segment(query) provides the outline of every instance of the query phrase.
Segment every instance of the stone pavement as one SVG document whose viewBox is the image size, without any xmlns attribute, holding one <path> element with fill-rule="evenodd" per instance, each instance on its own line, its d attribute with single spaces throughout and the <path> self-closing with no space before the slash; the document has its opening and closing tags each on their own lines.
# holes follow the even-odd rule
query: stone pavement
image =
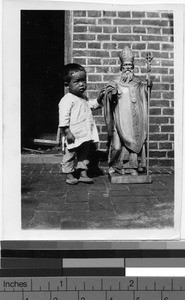
<svg viewBox="0 0 185 300">
<path fill-rule="evenodd" d="M 173 168 L 151 168 L 152 180 L 152 184 L 111 184 L 108 178 L 106 166 L 99 166 L 94 173 L 94 184 L 88 184 L 80 183 L 74 186 L 67 185 L 65 182 L 65 176 L 61 172 L 60 167 L 61 155 L 40 155 L 32 154 L 30 155 L 22 155 L 22 228 L 25 229 L 133 229 L 144 228 L 148 229 L 155 228 L 168 228 L 173 226 L 174 202 L 174 172 Z"/>
</svg>

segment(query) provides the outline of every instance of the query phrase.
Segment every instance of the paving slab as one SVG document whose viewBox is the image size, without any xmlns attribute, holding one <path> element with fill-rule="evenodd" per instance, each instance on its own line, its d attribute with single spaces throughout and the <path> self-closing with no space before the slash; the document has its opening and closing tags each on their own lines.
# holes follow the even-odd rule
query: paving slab
<svg viewBox="0 0 185 300">
<path fill-rule="evenodd" d="M 108 177 L 106 165 L 102 168 L 99 166 L 100 171 L 92 174 L 95 183 L 90 185 L 82 183 L 73 186 L 66 184 L 64 174 L 61 173 L 61 155 L 22 155 L 22 228 L 26 230 L 35 229 L 58 229 L 62 230 L 67 229 L 111 229 L 168 228 L 173 227 L 174 221 L 174 172 L 173 168 L 151 168 L 150 172 L 153 180 L 151 184 L 111 184 Z"/>
</svg>

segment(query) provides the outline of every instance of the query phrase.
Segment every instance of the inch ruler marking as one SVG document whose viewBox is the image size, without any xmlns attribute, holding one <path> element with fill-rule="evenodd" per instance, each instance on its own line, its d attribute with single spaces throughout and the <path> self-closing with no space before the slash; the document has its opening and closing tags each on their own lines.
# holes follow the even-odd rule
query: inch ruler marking
<svg viewBox="0 0 185 300">
<path fill-rule="evenodd" d="M 185 277 L 173 278 L 169 277 L 91 277 L 32 277 L 34 278 L 26 277 L 20 277 L 12 278 L 9 277 L 5 278 L 0 278 L 0 300 L 97 300 L 156 300 L 172 300 L 176 299 L 181 300 L 185 300 Z"/>
</svg>

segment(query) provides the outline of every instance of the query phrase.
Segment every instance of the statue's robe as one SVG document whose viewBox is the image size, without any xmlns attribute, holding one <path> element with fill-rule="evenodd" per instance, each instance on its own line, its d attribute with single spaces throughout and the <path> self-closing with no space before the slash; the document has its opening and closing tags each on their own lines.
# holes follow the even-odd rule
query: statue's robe
<svg viewBox="0 0 185 300">
<path fill-rule="evenodd" d="M 118 171 L 121 169 L 136 169 L 139 167 L 146 168 L 146 150 L 147 128 L 147 92 L 146 85 L 141 82 L 142 81 L 133 75 L 133 80 L 127 83 L 121 80 L 121 75 L 113 81 L 109 83 L 106 87 L 104 109 L 105 119 L 107 126 L 110 143 L 109 160 L 109 165 Z"/>
</svg>

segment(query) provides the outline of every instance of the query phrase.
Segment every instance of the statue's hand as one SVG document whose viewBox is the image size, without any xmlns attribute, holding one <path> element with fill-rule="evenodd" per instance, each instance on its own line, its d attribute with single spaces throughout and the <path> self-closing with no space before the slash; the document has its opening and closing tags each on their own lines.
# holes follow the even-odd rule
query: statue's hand
<svg viewBox="0 0 185 300">
<path fill-rule="evenodd" d="M 102 101 L 104 97 L 105 93 L 105 88 L 103 88 L 100 92 L 98 96 L 97 101 L 100 105 L 102 105 Z"/>
</svg>

